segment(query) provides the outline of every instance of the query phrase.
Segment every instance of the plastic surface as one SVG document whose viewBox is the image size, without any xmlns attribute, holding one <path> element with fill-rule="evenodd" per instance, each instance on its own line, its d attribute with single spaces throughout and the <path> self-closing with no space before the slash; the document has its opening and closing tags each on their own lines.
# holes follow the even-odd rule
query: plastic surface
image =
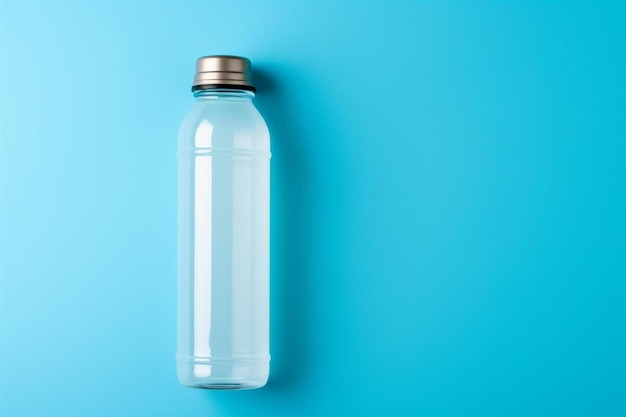
<svg viewBox="0 0 626 417">
<path fill-rule="evenodd" d="M 179 170 L 178 345 L 177 361 L 178 377 L 182 384 L 201 388 L 224 389 L 258 388 L 266 384 L 269 374 L 269 177 L 270 142 L 267 126 L 252 102 L 253 93 L 227 91 L 217 92 L 205 91 L 196 93 L 198 101 L 184 121 L 180 130 L 178 148 Z"/>
</svg>

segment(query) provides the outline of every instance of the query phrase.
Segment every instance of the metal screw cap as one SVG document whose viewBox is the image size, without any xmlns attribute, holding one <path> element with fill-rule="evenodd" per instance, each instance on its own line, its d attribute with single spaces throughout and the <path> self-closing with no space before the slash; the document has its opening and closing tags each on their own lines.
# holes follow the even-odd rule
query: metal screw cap
<svg viewBox="0 0 626 417">
<path fill-rule="evenodd" d="M 218 55 L 199 57 L 196 63 L 196 72 L 192 88 L 193 92 L 204 89 L 225 88 L 233 88 L 255 91 L 251 75 L 251 63 L 249 59 L 237 56 Z"/>
</svg>

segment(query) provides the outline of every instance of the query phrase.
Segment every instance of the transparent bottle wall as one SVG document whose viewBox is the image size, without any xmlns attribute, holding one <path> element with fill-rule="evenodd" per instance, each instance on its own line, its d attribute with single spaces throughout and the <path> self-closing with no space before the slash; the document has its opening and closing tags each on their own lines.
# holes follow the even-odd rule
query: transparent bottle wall
<svg viewBox="0 0 626 417">
<path fill-rule="evenodd" d="M 179 135 L 179 183 L 178 350 L 178 376 L 181 384 L 218 389 L 254 388 L 265 385 L 269 374 L 269 136 L 265 123 L 251 101 L 252 94 L 245 92 L 205 93 L 198 96 L 198 101 L 184 122 Z"/>
</svg>

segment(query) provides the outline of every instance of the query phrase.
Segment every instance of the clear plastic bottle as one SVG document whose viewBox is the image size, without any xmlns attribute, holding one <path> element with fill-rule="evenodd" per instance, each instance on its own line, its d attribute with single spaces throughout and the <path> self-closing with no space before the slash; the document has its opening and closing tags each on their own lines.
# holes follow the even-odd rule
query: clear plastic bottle
<svg viewBox="0 0 626 417">
<path fill-rule="evenodd" d="M 266 384 L 269 374 L 269 213 L 270 138 L 266 123 L 252 102 L 255 92 L 250 75 L 250 61 L 245 58 L 229 56 L 211 56 L 198 58 L 196 75 L 192 89 L 197 102 L 180 127 L 178 146 L 179 169 L 178 226 L 178 331 L 177 372 L 180 383 L 189 386 L 214 389 L 235 389 L 258 388 Z"/>
</svg>

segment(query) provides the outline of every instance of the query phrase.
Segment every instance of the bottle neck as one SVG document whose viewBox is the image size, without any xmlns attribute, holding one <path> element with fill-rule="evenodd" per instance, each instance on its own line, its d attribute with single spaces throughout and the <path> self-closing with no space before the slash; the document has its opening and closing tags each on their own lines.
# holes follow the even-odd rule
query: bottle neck
<svg viewBox="0 0 626 417">
<path fill-rule="evenodd" d="M 208 89 L 198 90 L 193 93 L 197 101 L 220 100 L 248 101 L 255 97 L 255 92 L 239 89 L 234 89 L 218 88 L 214 89 Z"/>
</svg>

